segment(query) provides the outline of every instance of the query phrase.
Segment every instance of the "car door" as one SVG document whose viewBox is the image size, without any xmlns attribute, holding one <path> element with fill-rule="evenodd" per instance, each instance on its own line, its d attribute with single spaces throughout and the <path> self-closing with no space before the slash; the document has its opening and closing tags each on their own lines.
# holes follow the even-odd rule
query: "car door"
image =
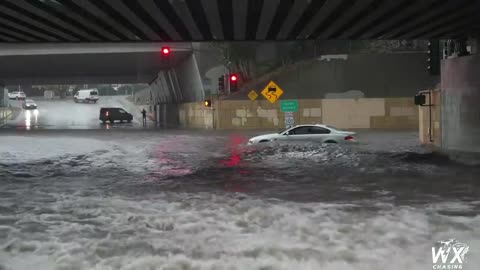
<svg viewBox="0 0 480 270">
<path fill-rule="evenodd" d="M 119 119 L 122 120 L 128 120 L 128 114 L 125 110 L 121 109 L 118 110 L 119 115 Z"/>
<path fill-rule="evenodd" d="M 315 141 L 324 142 L 330 138 L 330 133 L 332 132 L 328 129 L 322 127 L 316 126 L 312 126 L 309 131 L 311 135 L 311 139 Z"/>
</svg>

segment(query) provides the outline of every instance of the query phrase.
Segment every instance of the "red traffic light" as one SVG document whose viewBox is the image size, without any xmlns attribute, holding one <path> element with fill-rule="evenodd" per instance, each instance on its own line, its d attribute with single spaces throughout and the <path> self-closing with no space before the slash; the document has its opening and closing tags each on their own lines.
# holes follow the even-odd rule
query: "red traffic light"
<svg viewBox="0 0 480 270">
<path fill-rule="evenodd" d="M 234 75 L 230 75 L 230 80 L 233 82 L 237 81 L 238 77 L 237 79 L 237 75 L 233 74 Z"/>
<path fill-rule="evenodd" d="M 170 54 L 170 50 L 171 51 L 169 47 L 162 47 L 161 51 L 162 53 L 162 54 L 166 55 Z"/>
</svg>

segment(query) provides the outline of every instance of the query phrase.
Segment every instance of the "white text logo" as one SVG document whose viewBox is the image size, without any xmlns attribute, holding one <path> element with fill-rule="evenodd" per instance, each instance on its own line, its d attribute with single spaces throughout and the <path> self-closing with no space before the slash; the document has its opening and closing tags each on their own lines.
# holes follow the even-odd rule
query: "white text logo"
<svg viewBox="0 0 480 270">
<path fill-rule="evenodd" d="M 441 270 L 446 269 L 446 270 L 457 269 L 463 269 L 463 264 L 465 261 L 465 256 L 469 250 L 469 246 L 454 239 L 450 239 L 447 241 L 438 241 L 436 245 L 432 249 L 432 253 L 433 269 L 437 270 Z"/>
</svg>

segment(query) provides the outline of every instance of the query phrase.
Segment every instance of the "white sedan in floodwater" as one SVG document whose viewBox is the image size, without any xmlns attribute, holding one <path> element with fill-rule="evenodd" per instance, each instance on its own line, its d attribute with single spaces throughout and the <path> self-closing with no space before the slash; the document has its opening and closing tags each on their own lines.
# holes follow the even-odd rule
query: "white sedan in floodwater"
<svg viewBox="0 0 480 270">
<path fill-rule="evenodd" d="M 308 142 L 331 143 L 353 143 L 358 141 L 352 136 L 356 134 L 354 132 L 344 131 L 325 125 L 316 124 L 314 125 L 299 125 L 278 133 L 269 134 L 257 136 L 252 138 L 248 141 L 248 144 L 255 144 L 267 142 L 283 141 L 294 142 Z"/>
</svg>

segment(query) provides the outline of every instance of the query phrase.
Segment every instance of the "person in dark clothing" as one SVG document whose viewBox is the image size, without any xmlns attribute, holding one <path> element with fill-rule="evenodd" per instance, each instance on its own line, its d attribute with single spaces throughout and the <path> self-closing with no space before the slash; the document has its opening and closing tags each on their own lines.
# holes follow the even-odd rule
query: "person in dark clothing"
<svg viewBox="0 0 480 270">
<path fill-rule="evenodd" d="M 147 122 L 146 118 L 146 115 L 147 111 L 146 113 L 145 109 L 142 109 L 141 114 L 142 112 L 143 120 L 143 124 L 145 127 Z"/>
</svg>

